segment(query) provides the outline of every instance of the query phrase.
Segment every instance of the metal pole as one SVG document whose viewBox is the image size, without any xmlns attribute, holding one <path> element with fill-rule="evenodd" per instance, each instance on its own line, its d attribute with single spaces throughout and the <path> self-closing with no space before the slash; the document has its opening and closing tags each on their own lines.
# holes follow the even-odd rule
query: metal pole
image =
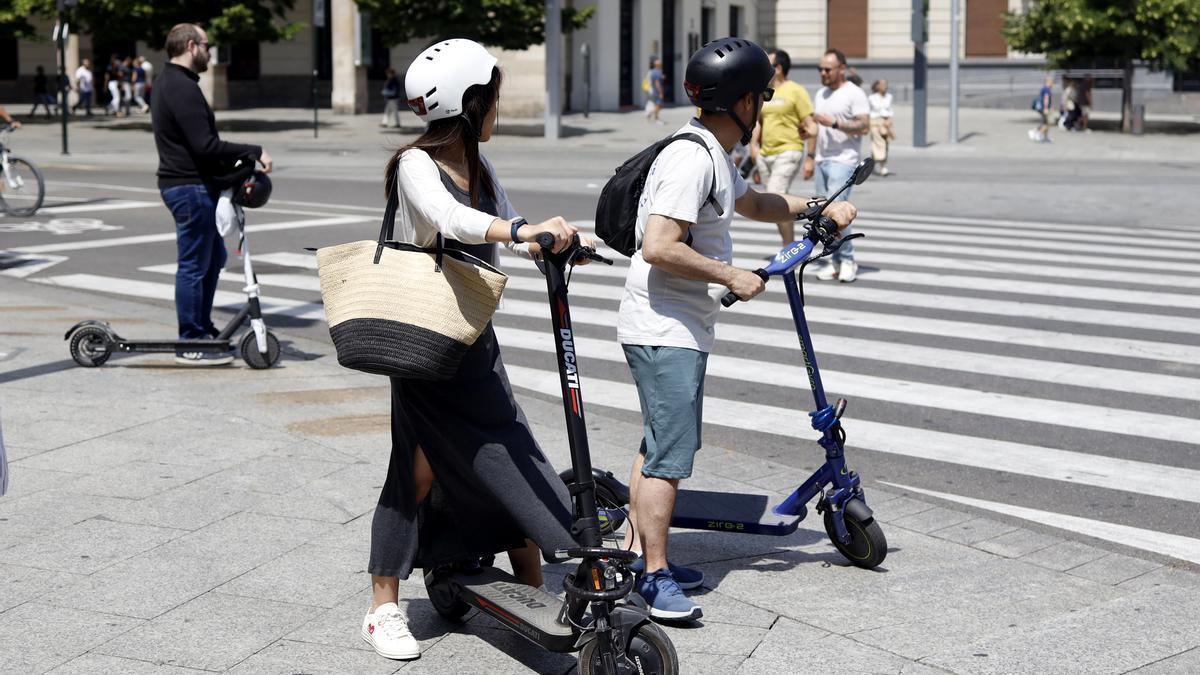
<svg viewBox="0 0 1200 675">
<path fill-rule="evenodd" d="M 66 71 L 65 47 L 67 38 L 66 34 L 68 29 L 64 12 L 60 10 L 59 14 L 58 41 L 60 67 L 59 72 L 59 82 L 62 135 L 62 155 L 69 155 L 68 142 L 68 95 L 69 89 Z"/>
<path fill-rule="evenodd" d="M 588 119 L 590 111 L 591 78 L 590 65 L 590 49 L 588 43 L 583 43 L 580 50 L 583 64 L 584 94 L 584 117 Z"/>
<path fill-rule="evenodd" d="M 561 50 L 561 14 L 558 0 L 545 0 L 545 39 L 546 61 L 545 71 L 546 89 L 544 123 L 544 139 L 553 140 L 560 138 L 561 128 Z"/>
<path fill-rule="evenodd" d="M 313 4 L 312 61 L 311 95 L 313 111 L 313 133 L 314 139 L 318 138 L 319 121 L 318 116 L 318 93 L 320 29 L 325 27 L 326 0 L 314 0 Z"/>
<path fill-rule="evenodd" d="M 958 115 L 959 95 L 959 55 L 960 23 L 959 0 L 951 0 L 950 30 L 951 28 L 949 79 L 950 77 L 949 126 L 949 144 L 957 144 L 959 139 Z"/>
<path fill-rule="evenodd" d="M 913 0 L 912 27 L 914 46 L 913 81 L 913 147 L 924 147 L 926 143 L 927 81 L 928 67 L 927 58 L 925 52 L 926 32 L 925 25 L 925 0 Z"/>
</svg>

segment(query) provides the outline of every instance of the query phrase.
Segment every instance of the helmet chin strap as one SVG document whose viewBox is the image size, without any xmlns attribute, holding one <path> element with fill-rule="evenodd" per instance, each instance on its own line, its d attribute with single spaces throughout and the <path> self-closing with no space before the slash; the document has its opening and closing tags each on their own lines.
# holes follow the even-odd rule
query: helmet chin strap
<svg viewBox="0 0 1200 675">
<path fill-rule="evenodd" d="M 736 114 L 732 109 L 727 111 L 729 116 L 732 118 L 743 133 L 740 140 L 741 144 L 748 146 L 751 142 L 753 130 L 757 123 L 758 111 L 756 107 L 753 111 L 751 123 L 748 127 Z"/>
</svg>

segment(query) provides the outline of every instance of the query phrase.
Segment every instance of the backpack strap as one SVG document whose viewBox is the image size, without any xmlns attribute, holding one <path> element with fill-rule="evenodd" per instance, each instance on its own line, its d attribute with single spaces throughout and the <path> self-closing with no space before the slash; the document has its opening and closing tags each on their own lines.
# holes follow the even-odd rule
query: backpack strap
<svg viewBox="0 0 1200 675">
<path fill-rule="evenodd" d="M 724 215 L 723 209 L 715 198 L 716 174 L 717 167 L 714 161 L 714 173 L 713 184 L 708 195 L 706 202 L 711 205 L 719 218 Z M 696 134 L 687 133 L 685 134 L 679 134 L 672 137 L 672 141 L 680 139 L 686 139 L 696 143 L 703 147 L 711 156 L 711 152 L 708 145 L 705 140 Z"/>
</svg>

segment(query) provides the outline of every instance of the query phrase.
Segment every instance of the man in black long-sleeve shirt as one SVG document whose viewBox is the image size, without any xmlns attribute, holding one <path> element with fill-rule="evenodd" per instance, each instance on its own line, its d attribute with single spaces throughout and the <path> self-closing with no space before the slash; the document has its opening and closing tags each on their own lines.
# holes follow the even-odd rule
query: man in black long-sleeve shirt
<svg viewBox="0 0 1200 675">
<path fill-rule="evenodd" d="M 272 159 L 260 146 L 225 142 L 218 138 L 214 115 L 198 86 L 199 74 L 207 70 L 209 58 L 207 35 L 199 26 L 181 23 L 170 30 L 166 43 L 166 50 L 170 61 L 156 81 L 152 96 L 152 121 L 159 158 L 158 185 L 164 202 L 171 211 L 176 223 L 178 264 L 176 276 L 175 296 L 180 339 L 202 339 L 216 336 L 219 332 L 210 319 L 219 274 L 226 262 L 226 249 L 216 227 L 215 212 L 219 190 L 212 178 L 225 172 L 230 161 L 249 155 L 255 157 L 269 173 L 272 168 Z M 182 350 L 177 351 L 176 362 L 190 365 L 221 365 L 232 362 L 231 355 Z"/>
</svg>

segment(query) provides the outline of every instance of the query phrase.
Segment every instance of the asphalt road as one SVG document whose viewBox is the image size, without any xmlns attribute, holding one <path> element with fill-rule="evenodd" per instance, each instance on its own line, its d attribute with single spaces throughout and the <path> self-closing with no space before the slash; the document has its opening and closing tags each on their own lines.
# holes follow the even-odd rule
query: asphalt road
<svg viewBox="0 0 1200 675">
<path fill-rule="evenodd" d="M 1131 544 L 1144 556 L 1179 547 L 1200 552 L 1200 303 L 1200 228 L 1195 222 L 1194 170 L 1165 160 L 1118 163 L 1027 162 L 932 155 L 899 164 L 896 178 L 874 179 L 859 190 L 862 277 L 853 285 L 807 282 L 815 347 L 830 395 L 847 397 L 848 460 L 867 482 L 905 486 L 963 506 L 1073 532 L 1076 537 Z M 50 167 L 47 206 L 33 219 L 0 218 L 0 273 L 134 297 L 172 312 L 173 226 L 147 171 L 112 168 L 88 171 Z M 761 299 L 724 313 L 706 387 L 706 447 L 731 447 L 792 466 L 815 469 L 822 458 L 804 412 L 812 408 L 782 288 L 777 284 Z M 371 170 L 355 169 L 332 146 L 334 161 L 280 169 L 271 206 L 248 217 L 264 299 L 288 301 L 266 319 L 279 334 L 328 339 L 305 249 L 375 236 L 383 202 L 378 175 L 385 153 L 362 159 Z M 622 282 L 620 261 L 615 269 L 579 269 L 572 287 L 585 393 L 590 405 L 626 419 L 638 419 L 626 367 L 616 351 L 614 321 Z M 533 219 L 559 214 L 588 226 L 600 181 L 627 152 L 611 148 L 583 149 L 587 160 L 545 167 L 532 149 L 510 139 L 493 157 L 516 206 Z M 534 375 L 553 370 L 541 277 L 529 262 L 506 258 L 512 279 L 496 324 L 519 395 L 555 399 Z M 749 267 L 779 245 L 770 226 L 735 224 L 735 254 Z M 231 277 L 221 288 L 236 297 L 241 285 Z M 128 337 L 140 337 L 136 327 L 115 327 Z M 242 269 L 231 248 L 230 272 Z"/>
</svg>

